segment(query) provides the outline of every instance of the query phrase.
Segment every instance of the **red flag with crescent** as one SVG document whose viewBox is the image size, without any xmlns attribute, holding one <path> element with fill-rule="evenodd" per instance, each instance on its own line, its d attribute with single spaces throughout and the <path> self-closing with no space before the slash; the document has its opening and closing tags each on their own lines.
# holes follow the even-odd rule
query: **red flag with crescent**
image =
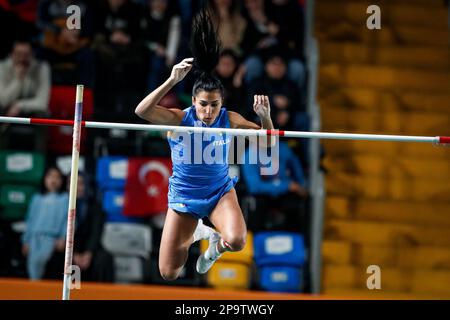
<svg viewBox="0 0 450 320">
<path fill-rule="evenodd" d="M 125 189 L 123 215 L 133 217 L 146 217 L 155 215 L 167 211 L 168 200 L 167 199 L 169 178 L 172 173 L 171 158 L 159 158 L 147 157 L 145 158 L 130 158 L 128 162 L 128 171 Z"/>
</svg>

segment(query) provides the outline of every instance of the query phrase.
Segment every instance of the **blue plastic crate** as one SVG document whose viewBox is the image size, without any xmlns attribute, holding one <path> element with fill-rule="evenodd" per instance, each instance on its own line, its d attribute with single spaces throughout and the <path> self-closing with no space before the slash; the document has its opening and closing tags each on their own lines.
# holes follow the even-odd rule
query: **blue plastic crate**
<svg viewBox="0 0 450 320">
<path fill-rule="evenodd" d="M 259 269 L 259 284 L 262 289 L 266 291 L 275 292 L 284 292 L 297 293 L 302 291 L 301 289 L 303 284 L 302 277 L 302 269 L 296 267 L 280 266 L 272 266 L 268 267 L 263 267 Z"/>
<path fill-rule="evenodd" d="M 301 267 L 305 262 L 305 256 L 306 256 L 303 236 L 298 233 L 274 231 L 272 232 L 266 232 L 256 233 L 254 237 L 254 259 L 257 266 L 272 266 L 277 265 L 294 266 Z"/>
<path fill-rule="evenodd" d="M 108 189 L 115 189 L 119 190 L 125 188 L 128 166 L 128 158 L 120 156 L 112 156 L 108 157 L 103 157 L 98 160 L 97 163 L 96 181 L 98 186 L 103 190 Z"/>
</svg>

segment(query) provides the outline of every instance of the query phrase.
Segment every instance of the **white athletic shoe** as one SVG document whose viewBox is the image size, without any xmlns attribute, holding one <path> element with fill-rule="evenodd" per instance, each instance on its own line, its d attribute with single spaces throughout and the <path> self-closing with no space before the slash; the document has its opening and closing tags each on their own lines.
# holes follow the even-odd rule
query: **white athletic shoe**
<svg viewBox="0 0 450 320">
<path fill-rule="evenodd" d="M 194 243 L 200 240 L 209 239 L 214 232 L 215 232 L 214 229 L 211 228 L 203 224 L 203 223 L 202 219 L 198 219 L 198 224 L 194 232 L 193 236 L 194 240 L 193 243 Z"/>
<path fill-rule="evenodd" d="M 207 250 L 202 254 L 201 254 L 197 260 L 196 267 L 197 272 L 201 274 L 205 274 L 219 258 L 220 258 L 222 254 L 219 254 L 217 250 L 217 245 L 221 238 L 220 234 L 216 232 L 215 232 L 210 236 L 209 241 L 209 246 Z"/>
</svg>

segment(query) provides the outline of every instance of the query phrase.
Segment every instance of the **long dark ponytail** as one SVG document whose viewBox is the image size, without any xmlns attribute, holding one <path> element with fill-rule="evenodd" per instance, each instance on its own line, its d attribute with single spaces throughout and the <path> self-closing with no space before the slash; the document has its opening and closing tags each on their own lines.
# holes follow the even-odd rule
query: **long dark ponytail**
<svg viewBox="0 0 450 320">
<path fill-rule="evenodd" d="M 210 11 L 206 6 L 194 17 L 192 27 L 191 42 L 190 44 L 192 53 L 194 58 L 194 71 L 197 77 L 192 90 L 192 95 L 196 96 L 199 91 L 203 90 L 208 92 L 216 90 L 219 90 L 222 96 L 224 95 L 224 89 L 222 84 L 218 78 L 213 75 L 213 73 L 219 61 L 219 57 L 221 52 L 221 44 L 212 20 Z"/>
</svg>

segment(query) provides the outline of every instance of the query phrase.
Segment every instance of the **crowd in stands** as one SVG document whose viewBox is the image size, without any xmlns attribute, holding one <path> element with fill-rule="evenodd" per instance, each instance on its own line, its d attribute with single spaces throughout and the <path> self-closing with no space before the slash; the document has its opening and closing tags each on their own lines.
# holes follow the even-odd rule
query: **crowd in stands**
<svg viewBox="0 0 450 320">
<path fill-rule="evenodd" d="M 223 48 L 215 73 L 225 87 L 224 104 L 228 110 L 236 111 L 251 121 L 260 122 L 252 109 L 254 94 L 269 95 L 275 128 L 286 130 L 308 130 L 308 120 L 305 109 L 307 77 L 303 52 L 303 0 L 211 0 L 207 1 L 175 0 L 26 0 L 18 1 L 0 0 L 0 24 L 2 39 L 0 46 L 0 116 L 72 118 L 73 114 L 58 109 L 58 94 L 64 86 L 74 90 L 76 84 L 85 84 L 85 91 L 92 99 L 92 109 L 83 115 L 85 120 L 141 123 L 133 111 L 138 102 L 167 78 L 173 65 L 189 55 L 190 22 L 193 16 L 205 2 L 210 6 Z M 55 164 L 57 156 L 70 153 L 71 145 L 64 153 L 51 147 L 55 134 L 49 128 L 0 124 L 0 150 L 24 150 L 46 154 L 48 168 L 42 180 L 42 190 L 33 196 L 27 211 L 25 231 L 21 237 L 21 251 L 26 260 L 26 275 L 33 279 L 60 277 L 64 258 L 64 237 L 68 200 L 64 176 Z M 80 266 L 92 281 L 114 281 L 113 258 L 101 245 L 100 240 L 106 215 L 93 190 L 96 158 L 102 155 L 153 156 L 169 156 L 168 143 L 158 136 L 113 130 L 103 132 L 92 130 L 87 133 L 82 154 L 86 159 L 86 172 L 79 177 L 74 262 Z M 251 231 L 277 230 L 307 232 L 307 174 L 308 160 L 305 141 L 285 141 L 280 143 L 280 172 L 273 176 L 261 176 L 257 165 L 241 165 L 241 195 L 253 198 L 254 204 L 246 217 Z M 185 108 L 191 104 L 191 92 L 194 76 L 190 75 L 160 102 L 166 106 Z M 67 19 L 73 12 L 66 12 L 69 5 L 76 5 L 81 14 L 80 29 L 67 29 Z M 8 275 L 4 268 L 0 268 L 2 275 Z"/>
<path fill-rule="evenodd" d="M 62 172 L 56 166 L 47 168 L 45 174 L 41 192 L 34 195 L 28 208 L 25 231 L 22 237 L 22 254 L 27 257 L 27 271 L 30 279 L 59 279 L 61 274 L 61 268 L 64 264 L 65 244 L 65 237 L 67 226 L 67 212 L 69 201 L 67 190 L 69 189 L 69 180 L 66 187 L 64 182 L 65 178 Z M 96 201 L 91 199 L 88 195 L 84 176 L 80 174 L 78 178 L 77 190 L 76 230 L 75 230 L 73 263 L 79 266 L 83 273 L 83 278 L 87 281 L 91 280 L 112 282 L 114 280 L 112 256 L 102 249 L 100 241 L 105 220 L 105 214 Z"/>
</svg>

